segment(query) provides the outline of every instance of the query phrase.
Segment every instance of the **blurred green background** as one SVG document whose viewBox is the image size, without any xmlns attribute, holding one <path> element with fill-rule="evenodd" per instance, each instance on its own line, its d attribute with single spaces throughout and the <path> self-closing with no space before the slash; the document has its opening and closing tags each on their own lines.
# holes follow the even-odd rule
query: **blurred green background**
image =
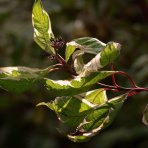
<svg viewBox="0 0 148 148">
<path fill-rule="evenodd" d="M 38 86 L 24 93 L 10 93 L 1 89 L 0 92 L 0 148 L 59 148 L 63 147 L 68 148 L 80 148 L 78 147 L 95 148 L 144 148 L 148 148 L 148 128 L 141 123 L 143 109 L 148 102 L 148 93 L 142 93 L 128 99 L 124 104 L 123 108 L 111 126 L 104 130 L 98 135 L 88 142 L 79 144 L 71 142 L 68 139 L 58 132 L 57 128 L 64 127 L 59 122 L 53 112 L 43 107 L 36 107 L 36 104 L 41 101 L 47 101 L 53 99 L 53 94 L 49 94 L 43 86 Z M 122 44 L 122 49 L 120 58 L 115 65 L 115 69 L 126 71 L 132 76 L 139 86 L 148 86 L 148 0 L 63 0 L 43 0 L 44 7 L 50 14 L 54 36 L 62 36 L 67 42 L 74 38 L 89 36 L 95 37 L 104 42 L 114 41 Z M 0 67 L 9 66 L 18 66 L 20 65 L 32 67 L 44 68 L 50 65 L 49 60 L 43 51 L 37 46 L 33 40 L 33 30 L 31 22 L 31 13 L 34 0 L 0 0 Z M 128 86 L 124 77 L 118 78 L 120 85 Z M 60 79 L 56 73 L 52 73 L 51 76 Z M 64 77 L 62 73 L 60 77 Z"/>
</svg>

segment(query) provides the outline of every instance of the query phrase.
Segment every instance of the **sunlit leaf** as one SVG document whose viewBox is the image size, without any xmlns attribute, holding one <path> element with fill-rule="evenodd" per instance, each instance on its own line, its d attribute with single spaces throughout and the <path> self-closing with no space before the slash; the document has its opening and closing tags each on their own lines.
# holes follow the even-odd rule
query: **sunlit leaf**
<svg viewBox="0 0 148 148">
<path fill-rule="evenodd" d="M 57 97 L 54 101 L 47 103 L 43 102 L 38 104 L 38 106 L 40 105 L 44 105 L 56 112 L 57 115 L 60 120 L 64 123 L 68 125 L 76 128 L 84 119 L 87 115 L 93 108 L 94 107 L 102 104 L 107 101 L 106 98 L 106 94 L 104 89 L 95 89 L 97 90 L 90 91 L 82 95 L 79 95 L 71 97 Z"/>
<path fill-rule="evenodd" d="M 90 91 L 85 94 L 85 99 L 89 101 L 91 103 L 95 105 L 100 105 L 106 102 L 107 100 L 106 91 L 103 89 L 98 89 Z"/>
<path fill-rule="evenodd" d="M 96 54 L 100 52 L 106 44 L 105 44 L 97 39 L 96 38 L 88 37 L 82 37 L 84 38 L 79 38 L 72 41 L 68 43 L 67 44 L 65 56 L 66 57 L 66 61 L 68 61 L 71 55 L 72 55 L 76 48 L 79 48 L 81 53 L 84 53 L 82 54 L 87 53 Z"/>
<path fill-rule="evenodd" d="M 120 52 L 120 44 L 113 42 L 109 42 L 101 52 L 96 55 L 93 59 L 86 64 L 84 66 L 82 71 L 84 71 L 79 75 L 86 75 L 92 72 L 98 71 L 101 68 L 111 63 L 119 56 Z"/>
<path fill-rule="evenodd" d="M 120 109 L 123 103 L 126 98 L 126 95 L 122 95 L 120 96 L 119 96 L 110 100 L 95 108 L 90 112 L 87 115 L 84 119 L 83 121 L 77 129 L 76 133 L 70 134 L 68 135 L 69 139 L 70 139 L 75 142 L 83 142 L 87 141 L 93 136 L 99 133 L 100 131 L 101 130 L 108 126 L 113 120 Z"/>
<path fill-rule="evenodd" d="M 15 92 L 20 92 L 28 90 L 32 85 L 33 84 L 44 77 L 48 73 L 48 69 L 44 69 L 44 70 L 34 68 L 22 67 L 2 67 L 4 68 L 0 68 L 0 88 L 4 89 L 8 91 Z"/>
<path fill-rule="evenodd" d="M 34 29 L 34 39 L 37 44 L 44 50 L 49 53 L 54 53 L 54 51 L 52 47 L 50 45 L 50 39 L 54 36 L 52 32 L 51 24 L 50 19 L 47 13 L 43 8 L 41 1 L 42 0 L 35 0 L 33 7 L 32 14 L 32 21 Z"/>
<path fill-rule="evenodd" d="M 111 63 L 119 56 L 120 52 L 121 45 L 118 43 L 113 42 L 109 42 L 104 49 L 100 54 L 100 58 L 101 56 L 100 61 L 100 62 L 102 66 L 103 67 L 109 64 L 110 63 Z"/>
<path fill-rule="evenodd" d="M 85 51 L 83 52 L 91 53 L 92 54 L 96 54 L 100 52 L 103 48 L 103 46 L 104 48 L 106 44 L 95 38 L 89 37 L 82 37 L 84 38 L 80 38 L 73 40 L 78 44 L 78 48 L 80 48 L 80 49 Z"/>
<path fill-rule="evenodd" d="M 68 61 L 71 55 L 72 55 L 76 48 L 76 43 L 74 42 L 69 42 L 71 43 L 67 43 L 66 46 L 65 57 L 66 61 Z"/>
<path fill-rule="evenodd" d="M 57 98 L 52 102 L 48 104 L 48 107 L 57 113 L 58 118 L 64 123 L 68 125 L 73 127 L 77 127 L 83 120 L 85 116 L 86 116 L 89 111 L 90 107 L 87 105 L 83 103 L 81 103 L 81 100 L 79 100 L 74 97 L 61 97 Z M 41 104 L 39 105 L 43 105 L 45 104 Z"/>
<path fill-rule="evenodd" d="M 44 79 L 46 80 L 46 84 L 47 88 L 50 92 L 52 92 L 58 96 L 70 96 L 80 93 L 88 91 L 88 89 L 89 89 L 96 83 L 109 76 L 114 73 L 116 72 L 113 71 L 98 71 L 100 72 L 95 72 L 90 74 L 89 76 L 85 77 L 78 77 L 80 76 L 73 78 L 75 79 L 69 80 L 58 80 Z"/>
<path fill-rule="evenodd" d="M 91 113 L 86 116 L 88 117 L 86 117 L 84 122 L 85 122 L 87 123 L 82 126 L 83 130 L 88 131 L 86 132 L 91 131 L 94 129 L 97 129 L 102 123 L 106 123 L 104 125 L 109 122 L 112 121 L 111 114 L 112 113 L 120 108 L 122 103 L 126 96 L 125 95 L 121 95 L 121 96 L 114 98 L 103 104 L 104 105 L 97 107 L 99 108 L 95 107 L 97 108 Z"/>
</svg>

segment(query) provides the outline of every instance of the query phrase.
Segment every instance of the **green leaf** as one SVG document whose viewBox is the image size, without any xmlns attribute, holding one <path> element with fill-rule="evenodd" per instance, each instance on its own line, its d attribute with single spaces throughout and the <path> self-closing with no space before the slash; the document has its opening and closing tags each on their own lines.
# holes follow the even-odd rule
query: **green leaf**
<svg viewBox="0 0 148 148">
<path fill-rule="evenodd" d="M 50 39 L 54 37 L 53 33 L 52 32 L 51 24 L 50 19 L 47 13 L 43 8 L 41 1 L 42 0 L 35 0 L 35 2 L 33 6 L 32 15 L 32 21 L 34 29 L 34 39 L 37 44 L 44 50 L 49 53 L 54 53 L 54 51 L 52 47 L 50 45 Z"/>
<path fill-rule="evenodd" d="M 104 49 L 100 54 L 100 58 L 101 56 L 100 61 L 100 62 L 102 66 L 103 67 L 109 64 L 110 63 L 111 63 L 119 56 L 120 52 L 121 45 L 118 43 L 113 42 L 109 42 Z"/>
<path fill-rule="evenodd" d="M 148 126 L 148 104 L 147 104 L 144 111 L 142 120 L 144 124 Z"/>
<path fill-rule="evenodd" d="M 85 116 L 86 116 L 89 111 L 90 107 L 87 105 L 83 103 L 82 105 L 81 101 L 74 97 L 60 97 L 56 98 L 53 102 L 47 104 L 46 106 L 47 106 L 51 109 L 56 112 L 59 119 L 64 123 L 68 125 L 73 127 L 77 127 L 83 120 Z M 43 104 L 38 104 L 41 105 L 45 105 Z"/>
<path fill-rule="evenodd" d="M 76 128 L 84 119 L 87 115 L 92 109 L 95 105 L 96 106 L 100 105 L 107 101 L 106 98 L 106 94 L 104 89 L 97 89 L 86 93 L 82 95 L 79 95 L 71 97 L 58 97 L 53 101 L 49 103 L 47 103 L 43 102 L 38 104 L 38 106 L 40 105 L 44 105 L 56 112 L 56 113 L 58 117 L 61 121 L 69 126 L 75 127 Z"/>
<path fill-rule="evenodd" d="M 95 108 L 97 109 L 94 109 L 94 111 L 87 115 L 85 119 L 84 119 L 86 124 L 83 124 L 82 128 L 81 126 L 81 131 L 82 129 L 86 131 L 86 132 L 91 131 L 95 129 L 95 130 L 102 125 L 103 122 L 103 126 L 107 127 L 106 126 L 105 124 L 107 124 L 111 122 L 112 120 L 111 114 L 114 112 L 114 113 L 120 108 L 122 104 L 124 99 L 125 99 L 125 95 L 122 95 L 118 97 L 112 99 L 107 102 L 107 101 L 103 104 L 101 104 L 103 105 Z"/>
<path fill-rule="evenodd" d="M 0 68 L 0 88 L 4 89 L 8 91 L 15 92 L 20 92 L 25 91 L 32 87 L 33 84 L 44 77 L 48 72 L 49 69 L 45 69 L 43 70 L 34 68 L 22 67 L 2 67 L 4 68 Z"/>
<path fill-rule="evenodd" d="M 103 89 L 98 89 L 85 93 L 74 96 L 64 97 L 57 97 L 54 101 L 47 103 L 43 102 L 38 104 L 39 105 L 44 105 L 51 109 L 52 110 L 57 114 L 59 120 L 60 120 L 65 124 L 72 127 L 76 128 L 76 132 L 68 135 L 68 138 L 75 142 L 83 142 L 87 141 L 93 136 L 100 132 L 100 130 L 101 130 L 108 126 L 113 120 L 118 112 L 121 108 L 123 103 L 127 96 L 127 94 L 126 94 L 107 100 L 106 93 L 107 92 Z"/>
<path fill-rule="evenodd" d="M 82 37 L 84 38 L 79 38 L 72 41 L 68 43 L 67 44 L 65 55 L 66 59 L 66 61 L 68 61 L 71 55 L 72 55 L 76 48 L 79 48 L 81 53 L 84 53 L 82 54 L 87 53 L 96 54 L 100 52 L 106 44 L 105 44 L 97 39 L 96 38 L 88 37 Z"/>
<path fill-rule="evenodd" d="M 93 59 L 83 66 L 83 69 L 80 71 L 83 71 L 79 74 L 82 75 L 88 75 L 89 73 L 98 71 L 101 67 L 102 68 L 107 65 L 111 63 L 119 56 L 120 52 L 120 44 L 113 42 L 109 42 L 101 52 L 96 55 Z"/>
<path fill-rule="evenodd" d="M 84 92 L 88 91 L 88 89 L 89 89 L 96 83 L 109 76 L 114 73 L 116 72 L 114 71 L 98 71 L 100 72 L 96 72 L 92 73 L 89 75 L 85 77 L 78 77 L 80 76 L 73 78 L 75 79 L 69 80 L 58 80 L 44 79 L 46 80 L 46 84 L 47 88 L 50 92 L 52 92 L 58 96 L 70 96 L 78 94 Z"/>
<path fill-rule="evenodd" d="M 95 105 L 100 105 L 106 102 L 107 100 L 106 91 L 103 89 L 98 89 L 90 91 L 85 94 L 85 99 L 89 101 L 91 103 Z"/>
<path fill-rule="evenodd" d="M 102 42 L 95 38 L 89 37 L 82 37 L 84 38 L 80 38 L 73 40 L 78 44 L 78 48 L 79 48 L 85 52 L 93 54 L 98 54 L 101 50 L 102 52 L 102 50 L 105 46 L 106 44 Z"/>
<path fill-rule="evenodd" d="M 69 42 L 71 43 L 67 43 L 66 46 L 65 57 L 66 61 L 68 61 L 71 55 L 72 55 L 76 48 L 76 44 L 73 42 Z M 73 43 L 74 43 L 74 44 L 73 45 Z"/>
<path fill-rule="evenodd" d="M 70 139 L 75 142 L 82 142 L 87 141 L 93 136 L 99 133 L 100 131 L 101 130 L 108 126 L 113 120 L 120 109 L 123 103 L 126 98 L 126 95 L 122 95 L 107 101 L 101 105 L 93 108 L 94 109 L 90 112 L 88 114 L 84 119 L 82 123 L 77 128 L 77 132 L 74 134 L 70 134 L 68 135 L 69 139 Z"/>
</svg>

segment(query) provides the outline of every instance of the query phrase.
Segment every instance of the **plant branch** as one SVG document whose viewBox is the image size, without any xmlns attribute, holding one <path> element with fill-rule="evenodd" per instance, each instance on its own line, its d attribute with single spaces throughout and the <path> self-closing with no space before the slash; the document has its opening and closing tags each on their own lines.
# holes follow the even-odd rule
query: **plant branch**
<svg viewBox="0 0 148 148">
<path fill-rule="evenodd" d="M 61 38 L 63 37 L 58 37 L 60 38 L 51 38 L 51 45 L 54 49 L 55 53 L 54 56 L 57 60 L 59 63 L 57 64 L 60 64 L 60 69 L 58 70 L 61 70 L 62 68 L 62 70 L 67 72 L 71 74 L 73 76 L 77 76 L 77 74 L 75 70 L 74 70 L 72 66 L 70 66 L 67 62 L 58 52 L 58 50 L 62 48 L 63 47 L 65 43 L 63 39 Z"/>
<path fill-rule="evenodd" d="M 144 88 L 138 87 L 134 81 L 131 76 L 130 76 L 125 72 L 121 71 L 119 71 L 117 72 L 113 74 L 112 73 L 112 78 L 113 86 L 104 84 L 102 83 L 96 83 L 99 84 L 102 88 L 103 86 L 105 90 L 110 90 L 116 92 L 120 92 L 124 91 L 128 92 L 128 96 L 132 96 L 139 93 L 143 91 L 148 91 L 148 88 Z M 115 74 L 121 74 L 127 77 L 128 79 L 131 83 L 133 87 L 132 88 L 128 88 L 117 85 L 116 81 L 115 80 Z M 114 72 L 114 67 L 112 63 L 111 66 L 111 68 Z"/>
<path fill-rule="evenodd" d="M 133 88 L 128 88 L 119 86 L 117 87 L 109 85 L 108 85 L 101 83 L 96 83 L 99 84 L 102 88 L 103 86 L 105 90 L 109 90 L 113 91 L 118 92 L 126 91 L 127 92 L 128 90 L 129 94 L 128 96 L 130 96 L 134 95 L 143 91 L 148 91 L 148 88 L 143 88 L 139 87 Z"/>
<path fill-rule="evenodd" d="M 134 88 L 137 88 L 138 87 L 132 78 L 133 77 L 129 77 L 131 76 L 126 73 L 127 72 L 120 71 L 117 72 L 113 74 L 112 75 L 112 81 L 114 86 L 117 87 L 118 87 L 118 83 L 117 85 L 115 78 L 115 74 L 121 74 L 127 77 L 128 79 L 131 83 Z M 114 66 L 112 62 L 111 65 L 111 70 L 114 71 L 115 71 L 114 68 Z"/>
<path fill-rule="evenodd" d="M 114 74 L 121 74 L 127 77 L 129 81 L 130 81 L 134 88 L 137 88 L 138 87 L 134 81 L 131 76 L 130 76 L 125 72 L 121 71 L 119 71 Z"/>
<path fill-rule="evenodd" d="M 112 80 L 114 87 L 118 87 L 118 85 L 115 80 L 115 74 L 113 72 L 112 76 Z M 114 66 L 112 62 L 111 65 L 111 70 L 114 71 Z"/>
<path fill-rule="evenodd" d="M 58 70 L 63 70 L 60 68 L 52 68 L 54 69 L 50 69 L 49 72 L 57 71 Z"/>
</svg>

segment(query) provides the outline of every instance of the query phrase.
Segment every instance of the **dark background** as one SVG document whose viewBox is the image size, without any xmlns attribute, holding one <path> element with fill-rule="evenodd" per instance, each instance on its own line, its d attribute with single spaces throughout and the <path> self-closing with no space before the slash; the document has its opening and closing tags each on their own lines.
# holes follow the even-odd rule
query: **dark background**
<svg viewBox="0 0 148 148">
<path fill-rule="evenodd" d="M 125 102 L 121 111 L 111 126 L 104 130 L 90 141 L 85 143 L 78 144 L 70 141 L 58 132 L 56 128 L 60 128 L 62 126 L 57 119 L 55 114 L 47 108 L 41 107 L 36 107 L 37 103 L 44 100 L 47 101 L 53 99 L 51 94 L 45 90 L 42 86 L 38 86 L 24 93 L 10 93 L 1 89 L 0 92 L 0 148 L 59 148 L 63 147 L 68 148 L 77 148 L 81 147 L 92 148 L 148 148 L 148 128 L 141 123 L 143 109 L 148 102 L 148 97 L 147 93 L 142 93 L 132 97 Z M 120 58 L 115 65 L 115 69 L 126 71 L 132 76 L 139 86 L 145 87 L 148 86 L 148 4 L 148 0 L 64 0 L 44 0 L 44 7 L 50 14 L 53 31 L 56 37 L 61 36 L 67 41 L 70 41 L 75 38 L 87 36 L 95 37 L 106 43 L 110 41 L 121 43 L 122 49 Z M 17 66 L 21 65 L 26 66 L 44 68 L 50 65 L 49 60 L 41 49 L 37 46 L 33 40 L 33 30 L 31 22 L 31 13 L 33 2 L 33 0 L 0 0 L 0 67 L 9 66 Z M 126 86 L 128 86 L 124 77 L 119 78 L 119 84 Z M 55 72 L 51 77 L 59 78 Z"/>
</svg>

